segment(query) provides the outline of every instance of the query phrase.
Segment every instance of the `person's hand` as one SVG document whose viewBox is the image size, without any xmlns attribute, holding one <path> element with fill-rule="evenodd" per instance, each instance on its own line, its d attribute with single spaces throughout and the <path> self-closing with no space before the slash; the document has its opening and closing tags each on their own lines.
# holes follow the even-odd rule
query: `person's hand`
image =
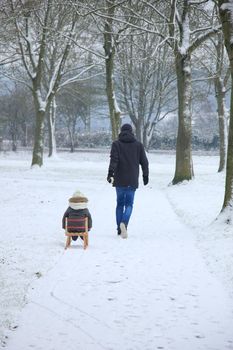
<svg viewBox="0 0 233 350">
<path fill-rule="evenodd" d="M 114 181 L 113 172 L 109 171 L 107 177 L 107 181 L 111 184 L 113 184 Z"/>
<path fill-rule="evenodd" d="M 114 178 L 112 177 L 108 177 L 107 180 L 110 184 L 113 184 L 114 180 Z"/>
<path fill-rule="evenodd" d="M 149 180 L 148 176 L 143 175 L 145 176 L 143 176 L 143 181 L 144 185 L 147 185 L 149 181 Z"/>
</svg>

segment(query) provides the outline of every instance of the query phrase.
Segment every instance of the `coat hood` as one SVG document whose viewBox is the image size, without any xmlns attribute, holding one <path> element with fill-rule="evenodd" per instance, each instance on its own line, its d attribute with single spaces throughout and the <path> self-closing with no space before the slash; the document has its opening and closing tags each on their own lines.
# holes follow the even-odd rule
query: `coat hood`
<svg viewBox="0 0 233 350">
<path fill-rule="evenodd" d="M 127 130 L 124 130 L 120 132 L 119 136 L 118 140 L 119 138 L 119 141 L 127 143 L 135 142 L 136 140 L 134 135 L 131 131 Z"/>
<path fill-rule="evenodd" d="M 69 203 L 73 203 L 77 204 L 79 203 L 83 203 L 83 204 L 88 202 L 88 200 L 86 196 L 81 192 L 78 189 L 77 192 L 76 190 L 70 199 L 69 198 Z"/>
</svg>

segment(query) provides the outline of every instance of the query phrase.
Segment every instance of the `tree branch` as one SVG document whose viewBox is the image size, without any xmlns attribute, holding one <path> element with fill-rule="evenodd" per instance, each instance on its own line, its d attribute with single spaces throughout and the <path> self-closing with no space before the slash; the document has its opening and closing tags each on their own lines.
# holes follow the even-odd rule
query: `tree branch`
<svg viewBox="0 0 233 350">
<path fill-rule="evenodd" d="M 189 50 L 188 48 L 189 53 L 191 53 L 202 44 L 205 40 L 218 33 L 221 27 L 222 26 L 218 26 L 218 27 L 212 29 L 200 36 L 190 45 Z"/>
</svg>

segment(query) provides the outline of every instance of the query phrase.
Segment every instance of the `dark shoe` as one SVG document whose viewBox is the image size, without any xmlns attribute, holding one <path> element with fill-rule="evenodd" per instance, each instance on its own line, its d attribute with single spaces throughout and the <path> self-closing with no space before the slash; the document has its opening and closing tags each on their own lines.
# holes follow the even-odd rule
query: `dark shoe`
<svg viewBox="0 0 233 350">
<path fill-rule="evenodd" d="M 78 236 L 72 236 L 72 240 L 75 241 L 78 239 Z"/>
<path fill-rule="evenodd" d="M 121 235 L 121 229 L 119 228 L 117 228 L 117 234 L 120 235 Z"/>
</svg>

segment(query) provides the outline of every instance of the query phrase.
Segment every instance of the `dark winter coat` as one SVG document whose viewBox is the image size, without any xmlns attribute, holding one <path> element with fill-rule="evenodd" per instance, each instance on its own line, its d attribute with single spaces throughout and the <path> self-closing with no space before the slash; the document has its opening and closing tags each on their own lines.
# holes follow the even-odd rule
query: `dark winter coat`
<svg viewBox="0 0 233 350">
<path fill-rule="evenodd" d="M 136 140 L 132 132 L 128 131 L 122 131 L 119 135 L 118 140 L 113 142 L 112 145 L 110 156 L 109 174 L 113 174 L 114 180 L 113 186 L 118 187 L 126 187 L 130 186 L 134 188 L 138 188 L 139 165 L 141 165 L 143 176 L 149 176 L 148 160 L 142 143 Z"/>
<path fill-rule="evenodd" d="M 64 214 L 62 221 L 62 226 L 64 230 L 65 228 L 65 219 L 66 217 L 80 219 L 78 218 L 88 217 L 88 229 L 89 231 L 92 227 L 92 218 L 90 213 L 88 209 L 87 208 L 83 209 L 73 209 L 70 207 L 69 206 Z"/>
</svg>

